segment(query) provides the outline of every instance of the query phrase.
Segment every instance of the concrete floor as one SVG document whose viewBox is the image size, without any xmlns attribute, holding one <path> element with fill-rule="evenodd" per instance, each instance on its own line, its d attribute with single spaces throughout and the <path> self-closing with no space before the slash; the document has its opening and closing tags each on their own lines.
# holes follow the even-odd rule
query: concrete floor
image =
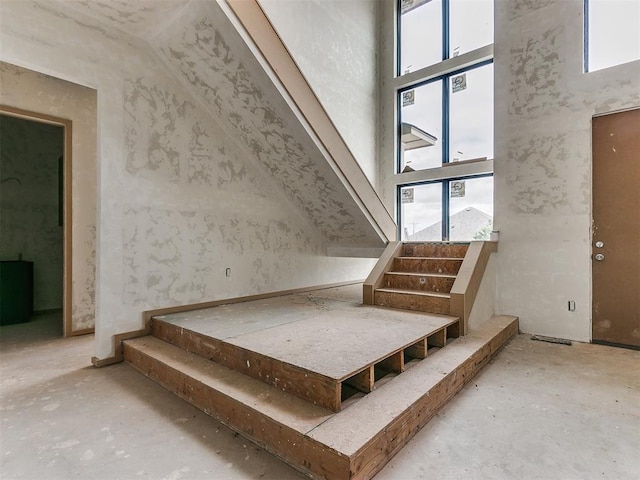
<svg viewBox="0 0 640 480">
<path fill-rule="evenodd" d="M 0 405 L 2 412 L 0 428 L 0 476 L 4 479 L 193 479 L 300 479 L 305 477 L 123 364 L 95 370 L 90 364 L 93 336 L 59 339 L 60 320 L 53 317 L 37 317 L 33 322 L 0 328 Z M 375 480 L 434 478 L 449 479 L 640 479 L 640 352 L 586 344 L 566 346 L 533 341 L 526 335 L 519 335 L 387 465 Z"/>
</svg>

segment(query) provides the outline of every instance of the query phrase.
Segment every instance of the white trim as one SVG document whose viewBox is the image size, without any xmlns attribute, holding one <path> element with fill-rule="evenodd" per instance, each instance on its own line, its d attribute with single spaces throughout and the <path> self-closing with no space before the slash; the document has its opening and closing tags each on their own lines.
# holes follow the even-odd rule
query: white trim
<svg viewBox="0 0 640 480">
<path fill-rule="evenodd" d="M 440 77 L 449 73 L 469 67 L 494 58 L 494 45 L 490 44 L 458 56 L 448 59 L 413 72 L 408 73 L 394 78 L 391 84 L 396 91 L 406 87 Z"/>
<path fill-rule="evenodd" d="M 399 174 L 394 175 L 394 183 L 397 185 L 403 185 L 431 181 L 440 181 L 452 178 L 457 178 L 487 174 L 493 174 L 493 160 L 485 160 L 483 161 L 456 164 L 455 162 L 444 165 L 440 167 Z"/>
</svg>

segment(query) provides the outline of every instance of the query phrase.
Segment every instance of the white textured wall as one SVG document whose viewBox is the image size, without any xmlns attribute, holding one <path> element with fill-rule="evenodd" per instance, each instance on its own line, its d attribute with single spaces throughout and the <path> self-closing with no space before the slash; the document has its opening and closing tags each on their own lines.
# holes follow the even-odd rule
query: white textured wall
<svg viewBox="0 0 640 480">
<path fill-rule="evenodd" d="M 520 329 L 526 332 L 589 341 L 591 330 L 591 247 L 591 119 L 593 115 L 640 105 L 640 61 L 586 74 L 583 73 L 583 0 L 513 0 L 497 2 L 495 41 L 495 226 L 500 232 L 497 272 L 497 312 L 520 315 Z M 576 312 L 568 312 L 567 300 L 576 300 Z"/>
<path fill-rule="evenodd" d="M 333 166 L 328 162 L 230 21 L 217 2 L 206 1 L 191 3 L 188 9 L 181 12 L 180 18 L 165 27 L 152 41 L 154 49 L 188 91 L 197 97 L 196 102 L 218 119 L 222 128 L 253 158 L 259 161 L 261 167 L 314 226 L 326 240 L 336 245 L 383 247 L 379 236 L 342 181 Z"/>
<path fill-rule="evenodd" d="M 275 185 L 273 178 L 265 174 L 248 149 L 223 131 L 217 119 L 200 108 L 197 96 L 175 80 L 175 70 L 165 67 L 147 45 L 105 25 L 65 10 L 66 2 L 22 1 L 3 3 L 0 36 L 3 59 L 97 88 L 98 94 L 98 215 L 96 356 L 101 359 L 112 354 L 112 334 L 141 328 L 141 312 L 148 309 L 362 278 L 372 268 L 372 260 L 326 258 L 322 237 Z M 137 16 L 116 14 L 123 24 L 139 21 Z M 225 267 L 232 267 L 231 278 L 224 277 Z M 175 11 L 168 11 L 164 17 L 176 20 Z M 224 59 L 229 52 L 216 51 Z"/>
<path fill-rule="evenodd" d="M 0 119 L 0 220 L 0 260 L 16 260 L 21 256 L 26 260 L 34 262 L 33 307 L 35 311 L 62 308 L 63 292 L 63 227 L 59 225 L 58 160 L 63 154 L 64 134 L 62 127 L 30 121 L 24 119 L 2 115 Z M 7 277 L 3 281 L 12 281 Z"/>
<path fill-rule="evenodd" d="M 372 184 L 377 186 L 377 109 L 378 103 L 377 48 L 377 2 L 369 0 L 260 0 L 260 4 L 279 34 L 306 78 Z"/>
<path fill-rule="evenodd" d="M 72 211 L 72 296 L 71 331 L 78 331 L 93 328 L 95 318 L 95 263 L 96 211 L 96 120 L 97 98 L 95 90 L 5 63 L 0 63 L 0 90 L 1 100 L 4 105 L 21 108 L 33 112 L 47 114 L 72 121 L 72 190 L 73 194 Z M 5 19 L 10 19 L 10 10 L 17 2 L 2 4 L 2 40 L 0 48 L 1 59 L 5 61 L 13 43 L 9 36 L 5 36 Z M 25 43 L 37 48 L 37 39 Z M 43 53 L 47 51 L 43 43 Z"/>
</svg>

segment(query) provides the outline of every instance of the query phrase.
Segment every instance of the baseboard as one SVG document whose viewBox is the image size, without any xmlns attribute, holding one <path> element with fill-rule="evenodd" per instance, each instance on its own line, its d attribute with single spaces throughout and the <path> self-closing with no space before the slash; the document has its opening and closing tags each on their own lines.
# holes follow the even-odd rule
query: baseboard
<svg viewBox="0 0 640 480">
<path fill-rule="evenodd" d="M 640 346 L 617 343 L 599 340 L 592 340 L 593 345 L 594 344 L 608 346 L 612 347 L 629 349 L 634 350 L 640 350 Z"/>
<path fill-rule="evenodd" d="M 364 280 L 354 280 L 350 281 L 340 282 L 315 286 L 298 288 L 252 295 L 218 300 L 193 304 L 176 306 L 143 311 L 142 315 L 145 327 L 142 329 L 114 335 L 115 355 L 101 359 L 93 356 L 91 360 L 94 366 L 98 368 L 119 363 L 123 361 L 122 341 L 129 339 L 145 336 L 151 334 L 151 320 L 153 316 L 172 314 L 214 307 L 222 305 L 226 305 L 259 300 L 293 294 L 302 293 L 350 285 L 363 283 Z"/>
</svg>

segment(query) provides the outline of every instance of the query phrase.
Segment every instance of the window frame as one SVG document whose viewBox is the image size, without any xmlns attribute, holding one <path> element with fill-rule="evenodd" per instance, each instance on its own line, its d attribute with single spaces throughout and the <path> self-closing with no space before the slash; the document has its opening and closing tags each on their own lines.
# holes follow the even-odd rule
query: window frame
<svg viewBox="0 0 640 480">
<path fill-rule="evenodd" d="M 449 126 L 451 114 L 450 110 L 449 79 L 453 76 L 494 63 L 494 44 L 489 44 L 453 57 L 449 57 L 450 19 L 450 0 L 443 0 L 442 16 L 443 48 L 443 61 L 421 68 L 415 71 L 402 74 L 401 69 L 401 0 L 397 0 L 394 9 L 394 36 L 395 40 L 394 59 L 394 75 L 391 81 L 391 93 L 396 96 L 393 101 L 394 109 L 394 142 L 393 181 L 395 189 L 395 211 L 397 222 L 397 239 L 402 240 L 402 213 L 401 194 L 402 188 L 438 183 L 442 184 L 442 230 L 441 241 L 449 241 L 450 233 L 450 182 L 454 181 L 493 176 L 493 166 L 494 160 L 450 162 L 449 142 L 450 138 Z M 401 105 L 402 92 L 440 80 L 443 80 L 442 117 L 442 164 L 437 167 L 402 173 L 402 146 L 400 141 L 402 124 Z"/>
<path fill-rule="evenodd" d="M 396 108 L 398 113 L 398 117 L 396 135 L 400 139 L 402 126 L 402 93 L 439 81 L 443 81 L 442 86 L 442 103 L 441 107 L 442 133 L 441 145 L 442 147 L 442 159 L 441 166 L 450 163 L 450 128 L 451 112 L 450 108 L 451 98 L 449 83 L 450 78 L 494 63 L 493 57 L 491 58 L 444 74 L 440 76 L 428 79 L 415 84 L 398 89 L 396 95 Z M 398 140 L 396 152 L 396 174 L 400 174 L 403 169 L 402 160 L 402 145 Z"/>
<path fill-rule="evenodd" d="M 396 184 L 397 223 L 397 231 L 398 239 L 402 239 L 402 229 L 403 223 L 402 214 L 401 193 L 402 189 L 427 185 L 441 184 L 441 197 L 442 213 L 441 224 L 442 228 L 441 235 L 442 241 L 448 242 L 450 237 L 450 183 L 454 181 L 467 180 L 482 178 L 493 177 L 493 172 L 485 173 L 448 177 L 444 179 L 427 180 L 413 183 L 400 184 Z"/>
<path fill-rule="evenodd" d="M 584 58 L 583 63 L 584 61 L 583 70 L 585 74 L 589 72 L 589 37 L 590 33 L 589 30 L 589 0 L 583 0 L 583 42 Z"/>
</svg>

